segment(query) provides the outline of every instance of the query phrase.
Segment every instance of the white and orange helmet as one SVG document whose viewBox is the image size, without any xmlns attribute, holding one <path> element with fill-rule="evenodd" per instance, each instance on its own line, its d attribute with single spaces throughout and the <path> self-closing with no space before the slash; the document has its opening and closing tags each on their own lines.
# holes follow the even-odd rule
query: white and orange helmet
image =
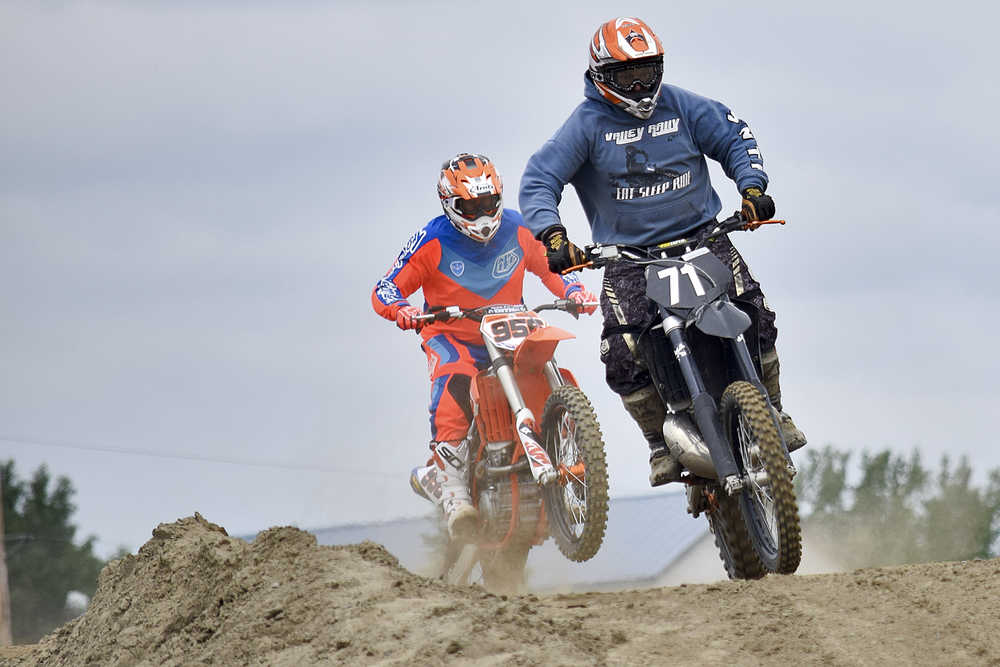
<svg viewBox="0 0 1000 667">
<path fill-rule="evenodd" d="M 597 88 L 608 101 L 632 115 L 644 120 L 650 117 L 659 96 L 663 73 L 663 50 L 661 42 L 645 22 L 637 18 L 619 17 L 603 24 L 598 28 L 590 44 L 589 74 Z"/>
<path fill-rule="evenodd" d="M 502 215 L 502 182 L 491 160 L 483 155 L 471 153 L 461 153 L 443 163 L 438 183 L 438 193 L 446 216 L 458 231 L 479 242 L 486 243 L 493 238 L 499 228 Z"/>
</svg>

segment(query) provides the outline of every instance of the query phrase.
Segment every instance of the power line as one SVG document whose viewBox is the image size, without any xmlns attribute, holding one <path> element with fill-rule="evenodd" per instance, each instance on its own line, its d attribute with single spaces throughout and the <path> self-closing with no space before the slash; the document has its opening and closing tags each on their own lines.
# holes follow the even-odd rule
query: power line
<svg viewBox="0 0 1000 667">
<path fill-rule="evenodd" d="M 30 445 L 135 456 L 217 463 L 274 469 L 299 470 L 374 477 L 397 480 L 400 476 L 380 472 L 307 464 L 261 461 L 233 458 L 214 457 L 192 454 L 179 454 L 127 448 L 48 441 L 32 438 L 0 436 L 0 441 Z"/>
</svg>

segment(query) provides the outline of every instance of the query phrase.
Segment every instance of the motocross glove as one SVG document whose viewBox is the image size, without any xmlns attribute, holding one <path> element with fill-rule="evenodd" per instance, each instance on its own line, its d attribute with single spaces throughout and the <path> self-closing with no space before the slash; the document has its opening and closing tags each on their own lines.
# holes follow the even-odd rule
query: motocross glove
<svg viewBox="0 0 1000 667">
<path fill-rule="evenodd" d="M 742 214 L 747 221 L 759 221 L 771 219 L 775 213 L 775 205 L 772 198 L 768 195 L 764 194 L 761 189 L 754 187 L 748 187 L 742 193 L 743 198 L 742 205 Z"/>
<path fill-rule="evenodd" d="M 414 318 L 422 314 L 420 309 L 412 305 L 408 304 L 399 308 L 396 313 L 396 323 L 399 328 L 403 330 L 414 329 L 420 330 L 424 323 Z"/>
<path fill-rule="evenodd" d="M 596 311 L 597 307 L 596 305 L 588 305 L 584 306 L 585 303 L 594 303 L 598 302 L 598 297 L 585 289 L 581 289 L 573 292 L 567 298 L 577 303 L 581 311 L 588 315 L 592 314 Z"/>
<path fill-rule="evenodd" d="M 539 238 L 545 246 L 549 269 L 554 273 L 560 274 L 568 269 L 579 266 L 587 261 L 584 251 L 568 240 L 565 228 L 560 225 L 554 225 L 544 230 L 539 234 Z"/>
</svg>

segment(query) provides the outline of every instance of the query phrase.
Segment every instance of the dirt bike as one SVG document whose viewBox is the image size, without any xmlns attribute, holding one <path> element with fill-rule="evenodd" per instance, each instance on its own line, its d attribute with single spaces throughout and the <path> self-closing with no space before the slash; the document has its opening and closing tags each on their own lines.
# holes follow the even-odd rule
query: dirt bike
<svg viewBox="0 0 1000 667">
<path fill-rule="evenodd" d="M 480 580 L 488 589 L 499 591 L 517 591 L 523 584 L 525 563 L 531 547 L 542 543 L 551 533 L 564 556 L 573 561 L 587 561 L 597 553 L 605 533 L 608 505 L 608 482 L 603 439 L 593 407 L 569 370 L 559 367 L 552 355 L 559 342 L 576 336 L 546 323 L 537 313 L 547 310 L 564 310 L 578 317 L 580 305 L 566 298 L 529 310 L 523 305 L 491 305 L 470 309 L 451 307 L 434 310 L 416 319 L 426 322 L 466 318 L 481 321 L 480 330 L 491 364 L 472 380 L 470 391 L 474 417 L 469 431 L 469 491 L 480 518 L 480 527 L 475 544 L 448 542 L 442 577 L 451 583 L 464 584 Z"/>
<path fill-rule="evenodd" d="M 748 222 L 738 213 L 695 238 L 681 238 L 649 248 L 620 245 L 594 245 L 584 248 L 588 262 L 579 268 L 600 268 L 619 261 L 645 266 L 646 294 L 657 306 L 659 316 L 645 330 L 634 332 L 642 358 L 669 415 L 662 428 L 668 447 L 684 468 L 680 479 L 687 486 L 688 510 L 695 518 L 704 512 L 730 579 L 760 578 L 768 572 L 793 573 L 801 559 L 799 515 L 792 480 L 795 471 L 779 426 L 778 416 L 761 382 L 756 307 L 751 303 L 730 300 L 727 293 L 734 279 L 733 272 L 706 247 L 709 240 L 737 230 L 752 230 L 762 225 L 785 221 Z"/>
</svg>

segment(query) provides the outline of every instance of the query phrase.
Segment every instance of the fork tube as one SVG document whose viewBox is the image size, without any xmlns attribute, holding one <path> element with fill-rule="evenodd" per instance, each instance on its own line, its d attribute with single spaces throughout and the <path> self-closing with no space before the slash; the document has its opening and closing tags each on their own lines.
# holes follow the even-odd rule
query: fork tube
<svg viewBox="0 0 1000 667">
<path fill-rule="evenodd" d="M 740 369 L 745 379 L 755 386 L 766 400 L 771 412 L 771 418 L 782 442 L 789 465 L 792 464 L 783 432 L 780 425 L 780 421 L 776 410 L 771 402 L 770 396 L 757 373 L 743 335 L 742 334 L 732 341 L 732 346 Z"/>
<path fill-rule="evenodd" d="M 565 384 L 565 382 L 554 359 L 550 359 L 545 365 L 543 369 L 551 389 L 554 389 Z"/>
<path fill-rule="evenodd" d="M 732 341 L 732 346 L 736 359 L 737 363 L 744 378 L 760 390 L 766 396 L 768 395 L 762 384 L 752 360 L 743 335 L 741 333 L 736 339 Z"/>
<path fill-rule="evenodd" d="M 530 471 L 535 481 L 540 485 L 549 485 L 559 478 L 547 453 L 538 441 L 539 437 L 536 431 L 535 416 L 527 406 L 517 384 L 510 356 L 502 353 L 491 344 L 486 347 L 493 362 L 492 367 L 503 389 L 514 415 L 515 428 L 528 462 Z"/>
<path fill-rule="evenodd" d="M 664 319 L 663 326 L 673 348 L 674 353 L 691 396 L 695 420 L 707 444 L 718 479 L 722 481 L 731 476 L 739 474 L 732 452 L 719 424 L 717 403 L 706 390 L 699 371 L 693 360 L 682 332 L 684 323 L 678 318 L 668 314 Z"/>
<path fill-rule="evenodd" d="M 510 359 L 492 345 L 487 344 L 487 349 L 492 362 L 492 366 L 512 410 L 516 414 L 526 408 L 526 403 L 517 385 Z"/>
</svg>

